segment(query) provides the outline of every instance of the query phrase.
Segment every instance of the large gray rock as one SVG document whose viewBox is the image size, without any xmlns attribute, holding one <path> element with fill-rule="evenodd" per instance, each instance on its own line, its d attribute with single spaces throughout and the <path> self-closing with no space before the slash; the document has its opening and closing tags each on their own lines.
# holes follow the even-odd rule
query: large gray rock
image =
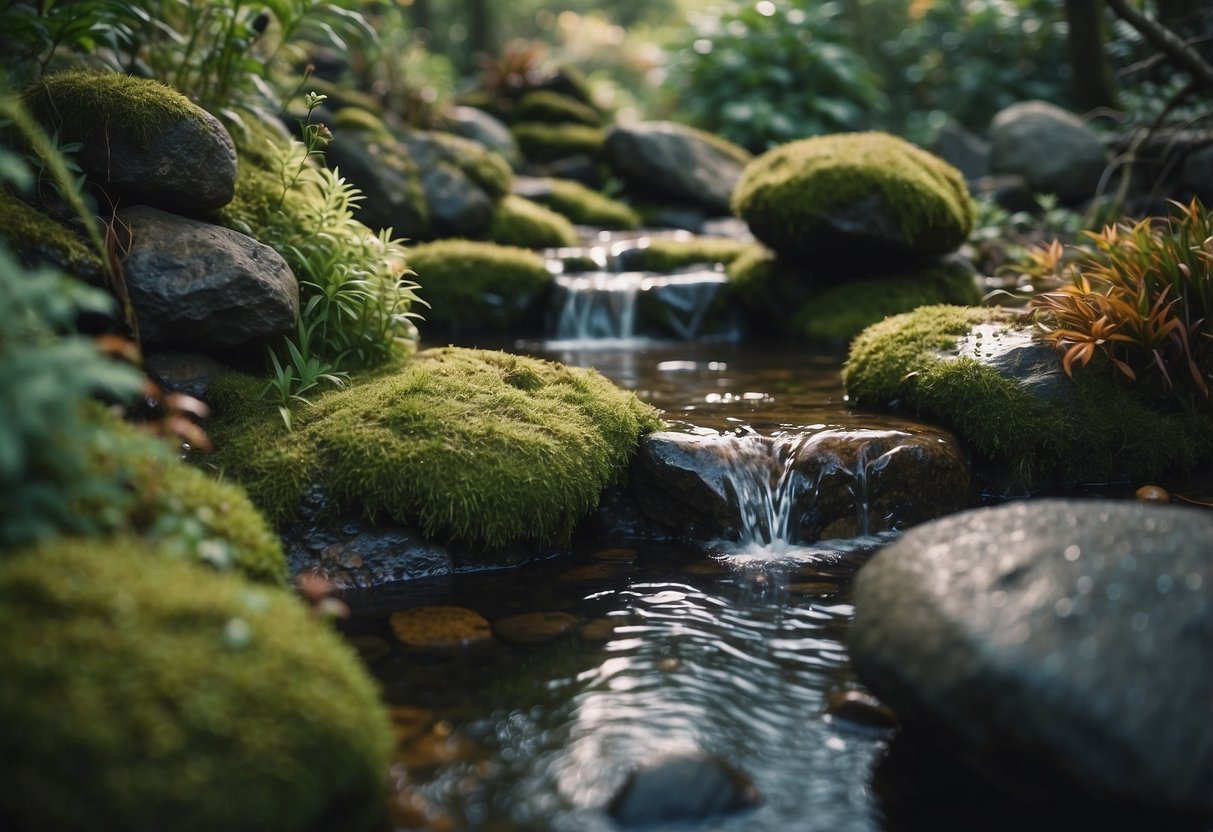
<svg viewBox="0 0 1213 832">
<path fill-rule="evenodd" d="M 278 253 L 248 236 L 222 227 L 174 215 L 146 206 L 136 206 L 119 212 L 119 221 L 130 229 L 130 247 L 122 267 L 142 339 L 149 343 L 187 343 L 198 349 L 230 347 L 264 339 L 294 328 L 299 311 L 299 292 L 293 273 Z"/>
<path fill-rule="evenodd" d="M 623 828 L 634 828 L 683 821 L 698 820 L 751 807 L 759 803 L 762 797 L 752 781 L 725 761 L 702 752 L 667 755 L 647 762 L 633 771 L 608 806 L 608 814 Z"/>
<path fill-rule="evenodd" d="M 953 436 L 941 430 L 916 425 L 913 431 L 829 430 L 798 436 L 773 437 L 659 432 L 642 437 L 638 454 L 629 471 L 629 490 L 652 520 L 681 536 L 692 540 L 743 539 L 748 532 L 757 543 L 785 540 L 796 543 L 877 533 L 921 523 L 973 505 L 975 496 L 970 469 Z"/>
<path fill-rule="evenodd" d="M 631 188 L 647 195 L 700 207 L 716 215 L 730 214 L 730 198 L 747 162 L 744 152 L 732 153 L 700 132 L 673 122 L 647 122 L 633 125 L 618 125 L 610 129 L 605 140 L 604 157 L 613 172 Z"/>
<path fill-rule="evenodd" d="M 391 228 L 394 235 L 411 240 L 428 239 L 432 236 L 429 210 L 416 166 L 395 141 L 375 136 L 368 131 L 347 128 L 341 131 L 341 138 L 326 149 L 326 161 L 363 192 L 364 198 L 356 215 L 359 221 L 376 230 Z"/>
<path fill-rule="evenodd" d="M 1036 193 L 1052 193 L 1065 203 L 1078 203 L 1093 196 L 1107 161 L 1107 152 L 1101 138 L 1077 116 L 1052 104 L 1041 101 L 1025 101 L 1008 107 L 996 114 L 990 126 L 991 147 L 990 168 L 993 173 L 1021 174 Z"/>
<path fill-rule="evenodd" d="M 1034 769 L 1099 799 L 1134 802 L 1198 813 L 1213 813 L 1213 561 L 1213 513 L 1196 509 L 1106 501 L 1053 500 L 1026 502 L 966 512 L 914 529 L 862 568 L 853 591 L 857 612 L 849 641 L 858 676 L 909 725 L 922 727 L 983 760 L 1012 758 L 1020 769 Z"/>
<path fill-rule="evenodd" d="M 418 171 L 435 237 L 467 237 L 476 236 L 487 230 L 492 219 L 493 200 L 483 187 L 472 178 L 467 169 L 475 165 L 474 158 L 486 152 L 480 146 L 457 137 L 424 131 L 410 131 L 400 137 Z"/>
<path fill-rule="evenodd" d="M 497 152 L 516 169 L 522 162 L 522 157 L 517 143 L 511 131 L 505 123 L 488 113 L 477 108 L 456 105 L 445 114 L 445 121 L 449 130 L 456 135 L 475 141 L 489 149 Z"/>
</svg>

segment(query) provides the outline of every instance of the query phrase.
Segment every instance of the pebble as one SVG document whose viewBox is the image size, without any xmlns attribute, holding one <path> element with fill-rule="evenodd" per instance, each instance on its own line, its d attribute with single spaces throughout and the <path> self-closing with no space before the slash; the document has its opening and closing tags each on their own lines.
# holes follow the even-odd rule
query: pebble
<svg viewBox="0 0 1213 832">
<path fill-rule="evenodd" d="M 416 608 L 391 614 L 390 625 L 398 640 L 410 647 L 425 650 L 444 650 L 463 647 L 492 639 L 492 632 L 489 622 L 477 613 L 465 608 L 445 606 L 431 606 Z"/>
<path fill-rule="evenodd" d="M 869 693 L 853 689 L 849 689 L 832 693 L 826 703 L 826 720 L 837 727 L 869 731 L 886 732 L 894 730 L 898 725 L 898 720 L 893 711 Z"/>
<path fill-rule="evenodd" d="M 632 562 L 637 558 L 637 554 L 636 550 L 627 548 L 611 548 L 597 551 L 591 554 L 591 558 L 602 561 L 619 562 Z"/>
<path fill-rule="evenodd" d="M 1168 491 L 1161 487 L 1156 485 L 1144 485 L 1136 490 L 1135 496 L 1138 500 L 1148 502 L 1170 502 L 1171 496 Z"/>
<path fill-rule="evenodd" d="M 533 645 L 545 643 L 556 639 L 568 633 L 577 627 L 580 622 L 576 616 L 562 612 L 534 612 L 513 616 L 499 620 L 493 626 L 494 633 L 504 641 L 517 645 Z"/>
</svg>

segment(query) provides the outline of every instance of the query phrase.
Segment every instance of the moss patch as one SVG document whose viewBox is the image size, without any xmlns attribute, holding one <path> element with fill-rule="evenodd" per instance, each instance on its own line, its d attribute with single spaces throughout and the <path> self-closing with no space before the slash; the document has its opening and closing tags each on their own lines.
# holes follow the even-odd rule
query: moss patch
<svg viewBox="0 0 1213 832">
<path fill-rule="evenodd" d="M 508 195 L 495 206 L 487 238 L 501 245 L 529 248 L 545 248 L 570 247 L 577 244 L 578 238 L 575 230 L 567 218 L 534 202 L 515 195 Z"/>
<path fill-rule="evenodd" d="M 894 407 L 931 419 L 955 431 L 968 446 L 987 461 L 1006 470 L 1012 488 L 1147 478 L 1188 471 L 1213 459 L 1213 425 L 1205 414 L 1174 411 L 1147 399 L 1115 378 L 1110 368 L 1093 365 L 1077 375 L 1072 396 L 1046 402 L 973 358 L 954 358 L 956 339 L 981 322 L 1000 322 L 1012 327 L 1017 317 L 1002 310 L 933 306 L 890 318 L 865 330 L 853 343 L 844 374 L 849 396 L 860 406 Z"/>
<path fill-rule="evenodd" d="M 526 94 L 519 100 L 515 112 L 516 119 L 521 122 L 532 122 L 556 124 L 567 123 L 579 124 L 596 127 L 602 124 L 602 117 L 595 108 L 572 97 L 550 90 L 536 90 Z"/>
<path fill-rule="evenodd" d="M 370 517 L 385 516 L 420 528 L 425 535 L 493 549 L 515 541 L 543 545 L 565 538 L 583 515 L 596 505 L 603 488 L 622 473 L 641 433 L 660 426 L 654 411 L 594 372 L 501 353 L 450 348 L 419 353 L 396 372 L 317 397 L 313 406 L 296 411 L 294 432 L 286 433 L 273 408 L 245 399 L 237 387 L 215 398 L 219 421 L 212 432 L 220 449 L 215 459 L 229 476 L 245 485 L 256 504 L 280 521 L 295 513 L 311 484 L 320 484 L 335 511 L 359 511 Z"/>
<path fill-rule="evenodd" d="M 31 266 L 46 263 L 58 266 L 76 276 L 93 280 L 103 275 L 103 265 L 99 255 L 84 239 L 65 226 L 4 190 L 0 188 L 0 239 L 6 242 L 11 250 L 19 254 Z"/>
<path fill-rule="evenodd" d="M 627 205 L 572 180 L 558 179 L 545 180 L 551 191 L 534 199 L 567 218 L 574 223 L 608 229 L 634 229 L 640 226 L 640 217 Z"/>
<path fill-rule="evenodd" d="M 973 209 L 963 175 L 942 160 L 896 137 L 881 133 L 856 133 L 825 136 L 789 143 L 756 158 L 747 168 L 732 197 L 734 211 L 748 223 L 757 237 L 784 257 L 793 258 L 834 250 L 857 258 L 865 253 L 860 247 L 865 239 L 882 241 L 919 254 L 941 254 L 951 251 L 966 239 L 973 225 Z M 876 232 L 850 229 L 844 234 L 829 224 L 840 215 L 846 215 L 848 227 L 861 222 L 874 228 L 882 221 L 890 226 Z"/>
<path fill-rule="evenodd" d="M 382 824 L 383 780 L 391 745 L 387 720 L 373 684 L 351 651 L 285 591 L 262 588 L 164 556 L 136 538 L 118 538 L 106 541 L 60 539 L 0 563 L 0 658 L 6 681 L 0 688 L 0 716 L 7 728 L 0 735 L 0 817 L 21 829 L 165 830 L 374 830 Z"/>
<path fill-rule="evenodd" d="M 605 132 L 602 128 L 573 124 L 549 124 L 537 122 L 519 122 L 511 128 L 522 153 L 528 160 L 542 162 L 555 160 L 579 154 L 598 156 L 605 140 Z"/>
<path fill-rule="evenodd" d="M 753 244 L 730 239 L 703 237 L 688 239 L 654 238 L 647 247 L 635 250 L 631 255 L 635 268 L 640 270 L 667 273 L 696 264 L 730 264 L 744 253 L 753 248 Z"/>
<path fill-rule="evenodd" d="M 472 181 L 479 186 L 493 199 L 499 199 L 510 193 L 513 183 L 513 170 L 503 156 L 496 152 L 485 148 L 476 142 L 448 133 L 435 132 L 430 135 L 444 151 L 450 161 Z"/>
<path fill-rule="evenodd" d="M 426 312 L 424 330 L 434 327 L 456 331 L 486 331 L 511 334 L 521 327 L 538 325 L 541 312 L 541 298 L 553 279 L 542 258 L 531 250 L 479 242 L 448 240 L 414 246 L 409 252 L 410 266 L 424 287 L 424 295 L 432 307 Z"/>
<path fill-rule="evenodd" d="M 45 75 L 24 92 L 24 102 L 34 116 L 52 131 L 58 131 L 63 141 L 82 141 L 87 143 L 103 139 L 111 125 L 120 125 L 145 144 L 161 127 L 186 118 L 202 118 L 204 111 L 179 92 L 160 82 L 112 72 L 69 71 Z"/>
</svg>

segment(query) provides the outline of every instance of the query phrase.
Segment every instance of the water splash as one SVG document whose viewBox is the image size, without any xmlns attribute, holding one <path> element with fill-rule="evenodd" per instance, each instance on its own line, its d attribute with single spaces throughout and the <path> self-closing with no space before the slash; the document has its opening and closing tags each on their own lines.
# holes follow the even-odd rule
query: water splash
<svg viewBox="0 0 1213 832">
<path fill-rule="evenodd" d="M 703 334 L 708 313 L 715 299 L 727 283 L 727 277 L 718 270 L 699 270 L 667 275 L 657 275 L 647 272 L 594 272 L 555 275 L 554 338 L 560 341 L 615 339 L 630 340 L 638 337 L 638 311 L 643 298 L 648 298 L 645 328 L 648 334 L 689 340 Z"/>
</svg>

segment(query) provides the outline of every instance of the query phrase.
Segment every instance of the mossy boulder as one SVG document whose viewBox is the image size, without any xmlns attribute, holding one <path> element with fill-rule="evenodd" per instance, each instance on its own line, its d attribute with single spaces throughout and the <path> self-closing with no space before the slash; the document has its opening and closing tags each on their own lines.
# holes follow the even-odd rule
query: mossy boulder
<svg viewBox="0 0 1213 832">
<path fill-rule="evenodd" d="M 552 248 L 574 246 L 578 241 L 577 233 L 567 218 L 539 204 L 515 195 L 510 195 L 501 200 L 494 208 L 491 223 L 486 235 L 489 240 L 502 245 L 529 248 Z"/>
<path fill-rule="evenodd" d="M 602 128 L 576 124 L 552 124 L 541 122 L 518 122 L 512 126 L 511 130 L 525 158 L 533 162 L 548 162 L 580 154 L 596 157 L 601 152 L 606 134 Z"/>
<path fill-rule="evenodd" d="M 535 90 L 524 95 L 519 101 L 515 110 L 516 121 L 560 124 L 565 123 L 581 124 L 596 127 L 601 125 L 602 117 L 595 108 L 572 97 L 550 90 Z"/>
<path fill-rule="evenodd" d="M 687 238 L 653 238 L 647 246 L 641 246 L 625 252 L 628 269 L 668 273 L 694 265 L 718 263 L 728 265 L 753 247 L 752 243 L 725 238 L 697 237 Z"/>
<path fill-rule="evenodd" d="M 519 180 L 515 187 L 515 193 L 549 208 L 577 224 L 606 229 L 634 229 L 639 227 L 641 221 L 638 215 L 626 204 L 573 180 L 554 178 L 527 178 Z"/>
<path fill-rule="evenodd" d="M 422 294 L 431 306 L 424 314 L 423 331 L 516 333 L 529 328 L 537 328 L 541 322 L 543 301 L 553 279 L 542 257 L 529 249 L 462 240 L 449 240 L 417 245 L 409 249 L 409 263 L 423 287 Z"/>
<path fill-rule="evenodd" d="M 544 545 L 566 538 L 580 518 L 596 505 L 603 489 L 623 472 L 641 434 L 660 425 L 654 411 L 594 372 L 502 353 L 452 348 L 420 352 L 397 370 L 315 398 L 312 406 L 295 411 L 292 432 L 285 431 L 275 409 L 248 396 L 253 382 L 228 379 L 228 391 L 215 391 L 217 462 L 227 476 L 244 485 L 255 503 L 279 522 L 297 514 L 308 493 L 318 486 L 330 512 L 357 511 L 368 517 L 384 516 L 419 529 L 428 537 L 495 549 L 516 541 Z"/>
<path fill-rule="evenodd" d="M 973 209 L 963 175 L 942 160 L 896 137 L 884 133 L 872 132 L 828 135 L 786 144 L 755 159 L 746 169 L 732 196 L 733 211 L 748 223 L 755 236 L 788 261 L 844 258 L 855 261 L 897 257 L 948 254 L 967 238 L 973 224 Z"/>
<path fill-rule="evenodd" d="M 99 255 L 84 238 L 60 222 L 4 190 L 0 190 L 0 238 L 29 268 L 49 264 L 90 283 L 97 284 L 103 279 L 103 265 Z"/>
<path fill-rule="evenodd" d="M 893 407 L 927 418 L 953 430 L 988 467 L 987 473 L 996 487 L 1017 490 L 1053 485 L 1147 479 L 1190 471 L 1213 460 L 1213 422 L 1206 411 L 1179 409 L 1116 377 L 1114 368 L 1095 363 L 1075 373 L 1073 383 L 1063 375 L 1059 354 L 1037 340 L 1017 313 L 996 309 L 933 305 L 887 319 L 865 330 L 853 341 L 844 374 L 850 401 L 863 407 Z"/>
<path fill-rule="evenodd" d="M 147 204 L 175 213 L 196 215 L 220 208 L 233 198 L 238 161 L 232 139 L 219 121 L 172 88 L 158 82 L 117 73 L 72 71 L 45 75 L 24 93 L 24 102 L 49 133 L 57 133 L 62 143 L 81 142 L 82 148 L 77 158 L 92 182 L 105 189 L 113 203 Z"/>
<path fill-rule="evenodd" d="M 141 539 L 120 537 L 107 540 L 59 539 L 0 562 L 0 651 L 6 682 L 0 686 L 0 716 L 7 728 L 0 736 L 0 823 L 10 829 L 184 830 L 294 830 L 315 832 L 379 830 L 384 810 L 383 781 L 391 746 L 389 727 L 374 685 L 352 652 L 286 591 L 260 587 L 170 557 Z"/>
</svg>

